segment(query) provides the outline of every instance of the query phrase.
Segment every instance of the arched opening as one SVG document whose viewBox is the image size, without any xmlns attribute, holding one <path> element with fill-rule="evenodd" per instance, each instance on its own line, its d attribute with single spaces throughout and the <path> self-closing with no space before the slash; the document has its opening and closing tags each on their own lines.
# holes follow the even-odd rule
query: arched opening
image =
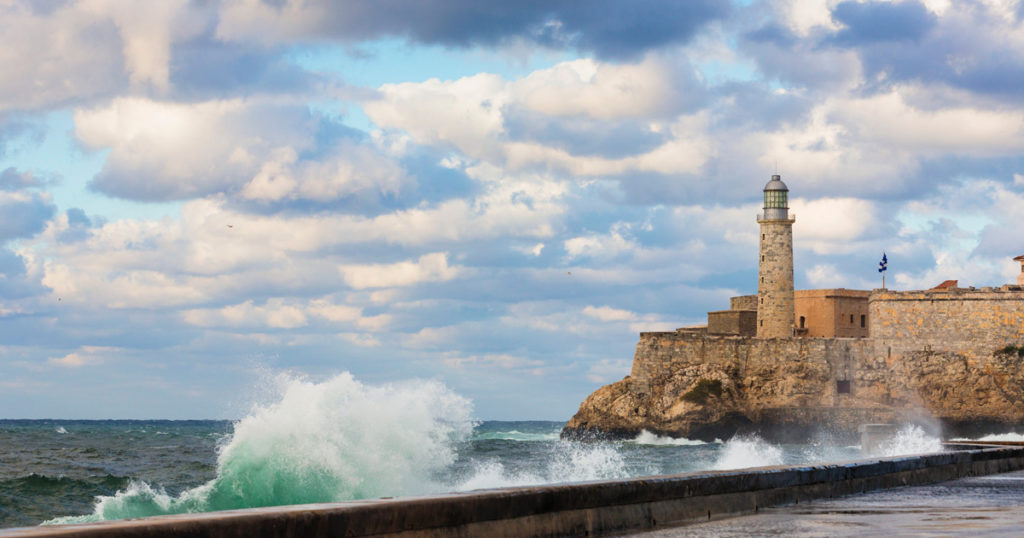
<svg viewBox="0 0 1024 538">
<path fill-rule="evenodd" d="M 799 321 L 799 328 L 803 329 L 804 327 L 805 329 L 805 316 L 800 316 Z"/>
</svg>

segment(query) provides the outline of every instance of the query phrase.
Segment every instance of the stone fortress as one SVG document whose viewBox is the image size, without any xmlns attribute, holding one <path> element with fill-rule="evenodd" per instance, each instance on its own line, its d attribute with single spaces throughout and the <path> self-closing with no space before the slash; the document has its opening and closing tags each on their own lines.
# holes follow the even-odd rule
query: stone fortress
<svg viewBox="0 0 1024 538">
<path fill-rule="evenodd" d="M 948 435 L 991 433 L 1024 427 L 1024 273 L 1024 255 L 1014 258 L 1022 267 L 1016 283 L 999 287 L 961 288 L 954 279 L 929 290 L 913 291 L 827 289 L 794 291 L 793 226 L 796 218 L 788 213 L 788 189 L 777 174 L 764 187 L 764 207 L 757 219 L 760 229 L 758 294 L 731 298 L 729 310 L 709 312 L 707 325 L 666 332 L 641 332 L 630 375 L 589 395 L 563 431 L 563 437 L 633 437 L 643 429 L 669 436 L 708 440 L 729 437 L 738 432 L 757 432 L 770 439 L 851 438 L 861 423 L 914 422 Z"/>
</svg>

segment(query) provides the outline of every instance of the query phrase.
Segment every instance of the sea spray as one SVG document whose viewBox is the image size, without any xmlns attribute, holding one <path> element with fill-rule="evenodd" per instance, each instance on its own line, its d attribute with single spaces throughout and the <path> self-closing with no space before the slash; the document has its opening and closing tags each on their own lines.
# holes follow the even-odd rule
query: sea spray
<svg viewBox="0 0 1024 538">
<path fill-rule="evenodd" d="M 249 415 L 234 425 L 234 432 L 219 449 L 216 479 L 174 497 L 167 495 L 161 488 L 137 481 L 112 496 L 99 496 L 91 516 L 60 518 L 47 523 L 67 523 L 150 516 L 160 514 L 333 501 L 424 493 L 444 488 L 434 479 L 455 460 L 457 444 L 468 439 L 472 430 L 471 403 L 433 380 L 378 386 L 362 385 L 347 372 L 320 383 L 283 375 L 277 377 L 281 395 L 275 403 L 255 407 Z"/>
<path fill-rule="evenodd" d="M 736 436 L 726 442 L 711 468 L 715 470 L 727 470 L 776 465 L 783 464 L 783 451 L 779 446 L 773 445 L 756 436 Z"/>
<path fill-rule="evenodd" d="M 657 435 L 647 430 L 642 430 L 631 442 L 636 444 L 658 446 L 694 446 L 708 444 L 703 441 L 696 440 L 692 440 L 685 438 L 676 438 Z M 716 439 L 715 443 L 722 443 L 722 441 Z"/>
<path fill-rule="evenodd" d="M 901 427 L 893 437 L 881 443 L 875 456 L 886 456 L 891 457 L 916 454 L 939 452 L 943 450 L 941 440 L 937 437 L 930 435 L 919 425 L 909 424 Z"/>
<path fill-rule="evenodd" d="M 559 441 L 554 443 L 550 450 L 546 455 L 541 466 L 528 469 L 514 469 L 508 468 L 500 462 L 492 459 L 478 461 L 473 466 L 469 476 L 453 484 L 451 488 L 457 491 L 584 481 L 608 479 L 621 479 L 632 476 L 621 453 L 614 444 L 596 444 Z"/>
<path fill-rule="evenodd" d="M 1016 433 L 1004 433 L 1000 434 L 991 434 L 983 436 L 975 440 L 982 441 L 1012 442 L 1024 442 L 1024 434 Z"/>
</svg>

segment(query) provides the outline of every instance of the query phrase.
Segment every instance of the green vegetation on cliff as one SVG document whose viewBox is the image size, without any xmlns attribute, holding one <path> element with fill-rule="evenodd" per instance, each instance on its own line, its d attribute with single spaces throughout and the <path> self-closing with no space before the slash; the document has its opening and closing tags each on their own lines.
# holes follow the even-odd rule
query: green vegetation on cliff
<svg viewBox="0 0 1024 538">
<path fill-rule="evenodd" d="M 705 403 L 710 396 L 720 396 L 723 391 L 722 381 L 716 379 L 712 380 L 702 378 L 698 380 L 696 385 L 681 397 L 683 400 L 702 405 Z"/>
</svg>

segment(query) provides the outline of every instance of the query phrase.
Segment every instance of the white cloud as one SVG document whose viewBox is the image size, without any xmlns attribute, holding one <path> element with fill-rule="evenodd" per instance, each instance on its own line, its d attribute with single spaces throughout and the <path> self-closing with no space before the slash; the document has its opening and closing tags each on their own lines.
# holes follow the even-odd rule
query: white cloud
<svg viewBox="0 0 1024 538">
<path fill-rule="evenodd" d="M 839 27 L 832 18 L 832 9 L 841 0 L 784 0 L 778 4 L 781 14 L 781 18 L 794 32 L 806 37 L 815 27 L 834 30 Z"/>
<path fill-rule="evenodd" d="M 4 75 L 0 80 L 0 112 L 18 108 L 33 109 L 80 101 L 126 89 L 129 82 L 138 87 L 150 86 L 161 91 L 168 88 L 172 44 L 197 36 L 204 28 L 208 15 L 183 0 L 169 0 L 153 4 L 124 0 L 79 0 L 54 5 L 49 9 L 26 2 L 3 2 L 0 6 L 0 32 L 5 38 L 5 46 L 0 49 L 0 70 Z"/>
<path fill-rule="evenodd" d="M 468 355 L 446 354 L 442 359 L 442 363 L 451 368 L 462 369 L 469 367 L 480 368 L 495 367 L 510 370 L 533 370 L 528 372 L 535 375 L 541 375 L 541 371 L 537 369 L 544 365 L 543 361 L 536 360 L 509 354 L 496 354 Z"/>
<path fill-rule="evenodd" d="M 320 160 L 298 162 L 298 153 L 291 147 L 278 148 L 272 154 L 271 158 L 262 164 L 258 172 L 241 190 L 241 197 L 252 200 L 267 201 L 306 199 L 326 202 L 361 192 L 370 192 L 374 194 L 395 194 L 411 181 L 400 166 L 366 146 L 362 146 L 349 142 L 342 142 L 329 157 Z"/>
<path fill-rule="evenodd" d="M 302 308 L 292 302 L 279 298 L 268 299 L 264 305 L 254 305 L 253 301 L 246 301 L 240 304 L 226 306 L 219 309 L 196 309 L 184 311 L 183 316 L 185 322 L 195 326 L 212 327 L 222 326 L 231 327 L 267 327 L 277 329 L 290 329 L 304 326 L 309 322 Z"/>
<path fill-rule="evenodd" d="M 421 256 L 417 261 L 406 261 L 388 264 L 342 265 L 339 269 L 346 284 L 356 289 L 393 287 L 414 285 L 426 282 L 437 282 L 450 280 L 465 273 L 465 269 L 457 266 L 449 266 L 447 261 L 448 253 L 432 253 Z"/>
<path fill-rule="evenodd" d="M 256 305 L 251 299 L 242 303 L 213 309 L 192 309 L 183 311 L 182 316 L 185 322 L 192 325 L 204 327 L 225 327 L 255 329 L 269 328 L 274 329 L 291 329 L 305 327 L 313 320 L 318 319 L 371 331 L 382 331 L 393 319 L 389 314 L 381 314 L 373 316 L 364 316 L 362 308 L 345 304 L 338 304 L 326 297 L 305 301 L 295 298 L 278 298 L 270 298 L 262 304 Z M 353 341 L 365 343 L 372 339 L 368 336 L 353 336 Z"/>
<path fill-rule="evenodd" d="M 589 59 L 581 59 L 560 63 L 550 68 L 537 70 L 524 77 L 509 84 L 509 90 L 517 102 L 529 109 L 551 116 L 583 116 L 603 120 L 625 118 L 633 119 L 671 114 L 685 99 L 671 66 L 652 55 L 637 64 L 608 64 Z"/>
<path fill-rule="evenodd" d="M 909 151 L 939 154 L 961 154 L 982 156 L 1019 153 L 1024 147 L 1024 110 L 986 109 L 979 106 L 946 107 L 938 110 L 925 110 L 909 105 L 898 88 L 892 92 L 869 97 L 836 101 L 830 115 L 831 120 L 843 125 L 847 132 L 880 147 L 894 147 Z"/>
<path fill-rule="evenodd" d="M 677 81 L 667 64 L 651 58 L 637 64 L 613 65 L 584 60 L 562 63 L 511 82 L 490 74 L 480 74 L 451 81 L 430 80 L 420 83 L 387 84 L 380 87 L 378 99 L 363 103 L 364 111 L 380 128 L 405 130 L 420 144 L 450 146 L 470 157 L 512 170 L 531 168 L 552 168 L 583 177 L 617 175 L 635 171 L 665 173 L 697 173 L 713 152 L 707 135 L 708 117 L 706 113 L 677 116 L 680 96 L 676 87 Z M 665 121 L 670 138 L 656 148 L 617 158 L 578 154 L 537 141 L 510 138 L 507 126 L 507 114 L 515 113 L 514 107 L 521 107 L 555 118 L 583 116 L 600 121 L 655 116 Z"/>
<path fill-rule="evenodd" d="M 826 198 L 811 200 L 797 198 L 791 200 L 790 205 L 797 222 L 794 226 L 794 241 L 799 243 L 802 248 L 810 247 L 816 253 L 823 254 L 848 252 L 864 248 L 856 242 L 863 238 L 869 231 L 881 229 L 883 223 L 872 202 L 854 198 Z"/>
<path fill-rule="evenodd" d="M 231 189 L 253 176 L 262 163 L 265 155 L 273 154 L 275 149 L 285 147 L 303 150 L 311 148 L 314 141 L 303 125 L 308 119 L 304 109 L 262 105 L 234 99 L 193 103 L 170 103 L 138 98 L 117 98 L 107 106 L 79 110 L 74 113 L 76 137 L 90 149 L 111 149 L 98 181 L 101 189 L 145 199 L 188 198 Z M 143 185 L 136 185 L 140 176 L 148 179 Z"/>
<path fill-rule="evenodd" d="M 107 360 L 111 355 L 120 351 L 119 348 L 100 346 L 82 346 L 75 351 L 62 356 L 48 359 L 47 363 L 55 366 L 69 368 L 77 368 L 99 364 Z"/>
<path fill-rule="evenodd" d="M 636 319 L 638 316 L 634 313 L 630 311 L 614 308 L 607 306 L 596 307 L 588 305 L 582 311 L 584 315 L 606 322 L 613 321 L 628 321 Z"/>
</svg>

